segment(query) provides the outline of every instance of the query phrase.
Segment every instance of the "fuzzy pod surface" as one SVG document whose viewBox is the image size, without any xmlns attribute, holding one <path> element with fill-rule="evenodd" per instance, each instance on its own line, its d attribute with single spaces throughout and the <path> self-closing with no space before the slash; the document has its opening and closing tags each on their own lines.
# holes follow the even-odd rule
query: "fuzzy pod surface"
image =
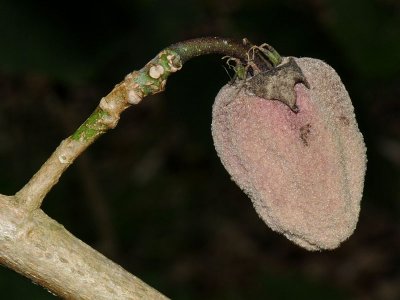
<svg viewBox="0 0 400 300">
<path fill-rule="evenodd" d="M 309 58 L 294 58 L 309 83 L 309 89 L 300 83 L 295 84 L 296 103 L 299 110 L 296 114 L 286 105 L 279 101 L 265 99 L 254 96 L 239 84 L 233 85 L 225 85 L 218 94 L 213 105 L 212 124 L 212 134 L 217 153 L 234 182 L 249 196 L 258 214 L 271 229 L 282 234 L 295 243 L 309 250 L 335 249 L 352 234 L 357 224 L 366 168 L 366 148 L 355 118 L 354 111 L 349 95 L 334 69 L 320 60 Z"/>
</svg>

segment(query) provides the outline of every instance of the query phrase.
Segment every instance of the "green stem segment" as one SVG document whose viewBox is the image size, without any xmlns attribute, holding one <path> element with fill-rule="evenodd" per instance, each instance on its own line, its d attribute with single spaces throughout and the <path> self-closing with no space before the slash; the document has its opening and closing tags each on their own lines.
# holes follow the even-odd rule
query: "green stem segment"
<svg viewBox="0 0 400 300">
<path fill-rule="evenodd" d="M 206 37 L 204 38 L 200 38 L 188 40 L 174 44 L 167 48 L 176 52 L 180 56 L 182 63 L 184 63 L 192 58 L 202 55 L 211 54 L 220 54 L 225 56 L 229 56 L 237 58 L 244 62 L 245 62 L 247 58 L 246 56 L 251 46 L 244 41 L 242 42 L 237 40 L 231 39 L 227 39 L 216 37 Z"/>
<path fill-rule="evenodd" d="M 246 39 L 241 41 L 233 39 L 214 37 L 208 37 L 204 38 L 200 38 L 188 40 L 171 45 L 168 49 L 175 51 L 180 56 L 183 64 L 190 59 L 201 55 L 212 54 L 220 54 L 238 59 L 245 65 L 249 64 L 249 60 L 253 60 L 255 64 L 260 70 L 265 71 L 274 67 L 281 63 L 282 59 L 276 50 L 267 44 L 264 44 L 260 47 L 255 46 Z M 254 49 L 253 53 L 250 51 Z"/>
</svg>

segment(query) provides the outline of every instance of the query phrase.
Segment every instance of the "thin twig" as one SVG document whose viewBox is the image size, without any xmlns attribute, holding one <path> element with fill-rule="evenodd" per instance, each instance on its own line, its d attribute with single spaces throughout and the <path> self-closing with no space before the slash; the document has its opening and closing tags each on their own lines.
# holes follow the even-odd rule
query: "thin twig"
<svg viewBox="0 0 400 300">
<path fill-rule="evenodd" d="M 248 51 L 254 48 L 246 39 L 242 41 L 213 37 L 211 38 L 200 38 L 174 44 L 162 51 L 142 69 L 131 73 L 106 96 L 102 98 L 99 105 L 91 115 L 77 130 L 73 135 L 64 140 L 28 183 L 16 194 L 18 200 L 25 209 L 32 210 L 40 207 L 45 196 L 58 181 L 62 174 L 87 147 L 103 134 L 117 125 L 121 113 L 132 104 L 138 104 L 144 97 L 158 93 L 164 90 L 168 76 L 181 69 L 183 63 L 191 58 L 206 54 L 217 53 L 234 57 L 247 62 L 249 55 Z M 252 63 L 256 63 L 260 70 L 272 68 L 273 63 L 258 54 L 263 53 L 259 51 L 252 59 Z M 270 52 L 275 56 L 279 54 Z"/>
</svg>

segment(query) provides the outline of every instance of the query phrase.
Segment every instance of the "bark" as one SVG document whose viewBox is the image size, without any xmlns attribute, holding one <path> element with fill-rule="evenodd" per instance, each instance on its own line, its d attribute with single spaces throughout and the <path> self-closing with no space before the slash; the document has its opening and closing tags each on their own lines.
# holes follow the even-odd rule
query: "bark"
<svg viewBox="0 0 400 300">
<path fill-rule="evenodd" d="M 69 232 L 60 224 L 48 216 L 40 209 L 29 211 L 22 208 L 13 196 L 0 196 L 0 263 L 31 279 L 36 283 L 45 287 L 53 293 L 67 299 L 167 299 L 166 297 L 101 254 L 84 243 Z"/>
</svg>

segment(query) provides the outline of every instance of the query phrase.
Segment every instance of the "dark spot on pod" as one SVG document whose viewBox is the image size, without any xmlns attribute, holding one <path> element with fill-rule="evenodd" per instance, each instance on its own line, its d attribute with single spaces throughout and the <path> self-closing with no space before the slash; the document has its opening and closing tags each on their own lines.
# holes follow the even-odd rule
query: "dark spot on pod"
<svg viewBox="0 0 400 300">
<path fill-rule="evenodd" d="M 301 127 L 299 131 L 300 131 L 300 138 L 305 146 L 309 146 L 309 136 L 311 132 L 311 124 L 307 123 L 307 124 Z"/>
</svg>

